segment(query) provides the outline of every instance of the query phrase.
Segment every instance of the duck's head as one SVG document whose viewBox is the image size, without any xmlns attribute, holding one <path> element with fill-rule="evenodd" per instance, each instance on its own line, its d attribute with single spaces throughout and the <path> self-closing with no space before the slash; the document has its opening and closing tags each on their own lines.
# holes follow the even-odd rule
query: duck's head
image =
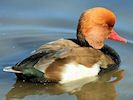
<svg viewBox="0 0 133 100">
<path fill-rule="evenodd" d="M 100 49 L 104 46 L 103 41 L 109 38 L 114 40 L 121 41 L 125 43 L 127 42 L 127 40 L 117 35 L 113 29 L 113 28 L 115 24 L 115 20 L 116 20 L 115 16 L 112 11 L 109 10 L 105 8 L 99 7 L 95 8 L 93 8 L 88 10 L 83 13 L 82 14 L 79 20 L 79 22 L 77 32 L 77 39 L 82 42 L 87 41 L 89 45 L 93 47 L 93 48 Z"/>
</svg>

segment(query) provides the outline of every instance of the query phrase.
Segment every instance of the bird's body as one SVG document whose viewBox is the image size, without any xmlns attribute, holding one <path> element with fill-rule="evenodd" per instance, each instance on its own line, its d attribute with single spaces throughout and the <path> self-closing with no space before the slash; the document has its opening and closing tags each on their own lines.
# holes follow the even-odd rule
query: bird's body
<svg viewBox="0 0 133 100">
<path fill-rule="evenodd" d="M 45 44 L 42 46 L 28 57 L 14 66 L 10 68 L 5 68 L 4 71 L 6 71 L 15 72 L 18 77 L 19 78 L 30 81 L 34 82 L 38 82 L 42 83 L 47 82 L 55 82 L 64 83 L 69 82 L 83 78 L 88 77 L 92 77 L 96 76 L 101 73 L 104 72 L 114 69 L 119 66 L 120 62 L 120 60 L 119 56 L 115 51 L 115 50 L 108 46 L 103 44 L 103 41 L 109 37 L 111 33 L 113 28 L 109 26 L 99 26 L 101 25 L 105 25 L 107 24 L 103 20 L 101 23 L 95 24 L 90 21 L 95 21 L 90 19 L 88 20 L 86 17 L 90 18 L 90 15 L 93 16 L 94 12 L 99 13 L 99 9 L 107 11 L 107 15 L 111 15 L 114 17 L 109 17 L 108 21 L 110 19 L 111 19 L 111 24 L 114 25 L 115 21 L 114 16 L 112 12 L 104 8 L 93 8 L 93 10 L 91 10 L 85 11 L 88 13 L 83 13 L 79 21 L 78 29 L 77 34 L 77 41 L 76 39 L 74 40 L 60 39 L 56 41 Z M 96 16 L 100 19 L 96 19 L 97 21 L 100 20 L 101 16 Z M 92 25 L 88 25 L 92 23 Z M 108 33 L 105 35 L 103 34 Z M 90 14 L 93 13 L 92 15 Z"/>
<path fill-rule="evenodd" d="M 102 53 L 102 49 L 100 50 L 95 49 L 91 47 L 82 47 L 77 44 L 71 40 L 61 39 L 58 40 L 47 44 L 46 44 L 42 46 L 36 51 L 29 56 L 29 57 L 18 63 L 14 66 L 12 68 L 14 70 L 16 70 L 16 75 L 20 78 L 24 79 L 25 80 L 29 80 L 33 82 L 42 82 L 40 83 L 49 82 L 57 82 L 64 83 L 76 80 L 87 77 L 92 77 L 97 75 L 104 70 L 110 70 L 115 68 L 119 66 L 119 62 L 120 63 L 118 54 L 112 49 L 106 45 Z M 112 60 L 113 56 L 109 56 L 109 53 L 113 52 L 111 53 L 114 53 L 110 55 L 118 55 L 113 58 Z M 10 68 L 8 68 L 4 70 L 7 70 L 7 72 Z M 114 58 L 115 59 L 119 60 L 115 62 Z M 112 65 L 112 69 L 111 67 L 107 65 Z M 117 66 L 116 64 L 117 62 Z"/>
</svg>

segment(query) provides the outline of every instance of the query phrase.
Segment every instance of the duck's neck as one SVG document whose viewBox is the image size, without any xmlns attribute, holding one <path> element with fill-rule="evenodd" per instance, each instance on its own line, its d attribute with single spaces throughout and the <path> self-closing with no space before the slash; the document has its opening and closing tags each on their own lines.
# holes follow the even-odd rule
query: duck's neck
<svg viewBox="0 0 133 100">
<path fill-rule="evenodd" d="M 91 47 L 85 39 L 83 35 L 78 31 L 77 32 L 77 41 L 80 46 L 85 47 Z"/>
</svg>

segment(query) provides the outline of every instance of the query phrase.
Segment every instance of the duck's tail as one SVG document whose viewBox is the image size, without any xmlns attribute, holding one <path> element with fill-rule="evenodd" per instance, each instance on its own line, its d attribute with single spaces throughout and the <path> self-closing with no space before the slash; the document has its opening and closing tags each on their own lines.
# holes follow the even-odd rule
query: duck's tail
<svg viewBox="0 0 133 100">
<path fill-rule="evenodd" d="M 12 69 L 12 67 L 10 65 L 9 67 L 5 67 L 3 70 L 3 71 L 10 72 L 18 73 L 22 73 L 23 72 Z"/>
</svg>

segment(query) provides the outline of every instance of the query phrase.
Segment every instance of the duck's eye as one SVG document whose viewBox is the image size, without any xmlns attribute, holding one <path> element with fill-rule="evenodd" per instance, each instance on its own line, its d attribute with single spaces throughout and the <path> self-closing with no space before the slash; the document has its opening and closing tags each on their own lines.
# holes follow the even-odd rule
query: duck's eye
<svg viewBox="0 0 133 100">
<path fill-rule="evenodd" d="M 109 28 L 109 25 L 107 24 L 105 24 L 105 27 Z"/>
</svg>

